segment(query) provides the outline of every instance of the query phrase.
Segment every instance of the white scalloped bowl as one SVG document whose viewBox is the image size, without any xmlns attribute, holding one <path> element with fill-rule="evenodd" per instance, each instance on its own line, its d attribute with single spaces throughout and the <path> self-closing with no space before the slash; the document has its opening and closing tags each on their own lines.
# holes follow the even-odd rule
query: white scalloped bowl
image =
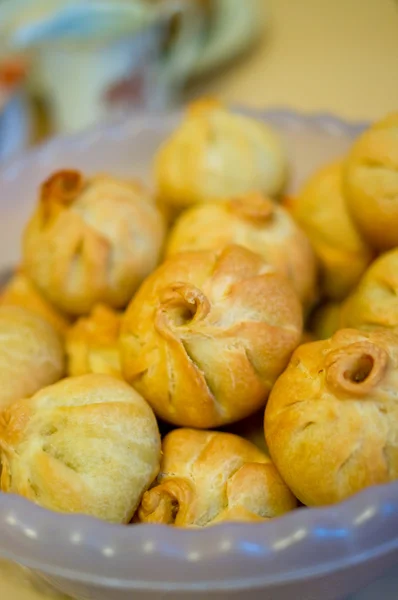
<svg viewBox="0 0 398 600">
<path fill-rule="evenodd" d="M 113 600 L 205 597 L 209 600 L 238 597 L 280 600 L 329 600 L 341 597 L 360 588 L 398 560 L 398 483 L 371 488 L 343 503 L 327 509 L 300 509 L 284 517 L 259 525 L 225 524 L 199 531 L 174 529 L 165 526 L 143 525 L 129 527 L 115 526 L 83 516 L 60 515 L 42 509 L 19 497 L 0 493 L 0 555 L 20 563 L 37 572 L 55 587 L 83 600 Z M 55 168 L 76 167 L 88 172 L 104 170 L 117 174 L 142 176 L 149 181 L 149 166 L 156 147 L 175 125 L 179 116 L 139 116 L 127 122 L 87 132 L 70 138 L 58 139 L 0 168 L 0 270 L 18 262 L 21 231 L 34 203 L 37 185 Z M 330 116 L 302 117 L 283 110 L 254 115 L 272 123 L 285 139 L 292 166 L 292 190 L 317 166 L 344 153 L 355 135 L 362 129 L 362 125 L 348 125 Z"/>
</svg>

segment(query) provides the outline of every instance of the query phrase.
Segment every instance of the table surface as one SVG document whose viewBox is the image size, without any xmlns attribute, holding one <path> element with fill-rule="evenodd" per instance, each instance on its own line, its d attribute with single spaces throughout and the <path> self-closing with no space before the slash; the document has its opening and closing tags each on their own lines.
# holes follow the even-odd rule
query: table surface
<svg viewBox="0 0 398 600">
<path fill-rule="evenodd" d="M 192 86 L 189 94 L 215 94 L 228 101 L 260 108 L 282 106 L 305 112 L 330 112 L 351 120 L 375 120 L 391 110 L 398 110 L 398 0 L 264 0 L 264 35 L 257 47 L 233 65 Z M 15 600 L 43 600 L 47 596 L 31 587 L 28 580 L 4 562 L 0 562 L 0 597 Z M 398 580 L 390 578 L 383 585 L 372 586 L 355 600 L 370 600 L 378 595 L 385 600 L 395 600 Z"/>
<path fill-rule="evenodd" d="M 250 56 L 244 57 L 221 74 L 217 71 L 212 78 L 195 86 L 194 93 L 216 94 L 226 100 L 259 108 L 282 106 L 305 112 L 332 112 L 351 120 L 374 120 L 393 110 L 398 110 L 398 0 L 264 0 L 265 29 L 263 39 Z"/>
</svg>

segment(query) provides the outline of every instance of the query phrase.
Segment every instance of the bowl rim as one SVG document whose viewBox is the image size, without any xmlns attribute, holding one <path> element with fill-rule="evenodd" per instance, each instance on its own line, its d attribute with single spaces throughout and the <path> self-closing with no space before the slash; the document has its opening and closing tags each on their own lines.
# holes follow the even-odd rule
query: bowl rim
<svg viewBox="0 0 398 600">
<path fill-rule="evenodd" d="M 0 493 L 0 555 L 50 576 L 117 589 L 173 591 L 220 590 L 256 588 L 301 580 L 330 573 L 398 551 L 398 481 L 387 485 L 370 487 L 338 505 L 321 508 L 303 508 L 265 523 L 255 524 L 224 523 L 202 530 L 184 530 L 161 525 L 142 524 L 129 527 L 111 524 L 83 515 L 68 515 L 51 512 L 15 495 Z M 123 119 L 68 136 L 60 136 L 16 157 L 7 160 L 0 165 L 0 181 L 5 178 L 11 181 L 21 174 L 26 166 L 65 144 L 73 146 L 95 140 L 131 135 L 146 129 L 156 129 L 167 120 L 181 118 L 179 112 L 170 115 L 138 113 L 127 120 Z M 369 125 L 365 122 L 349 123 L 331 114 L 300 114 L 287 108 L 260 110 L 235 107 L 238 111 L 262 120 L 298 124 L 312 129 L 317 128 L 329 135 L 356 136 Z M 149 572 L 158 567 L 159 560 L 167 560 L 171 570 L 165 579 L 161 576 L 142 579 L 142 563 Z M 109 564 L 127 551 L 129 559 L 123 563 L 124 575 L 108 575 Z M 249 563 L 251 575 L 231 574 L 225 560 L 228 556 L 240 565 L 240 574 Z M 52 546 L 56 532 L 60 551 L 64 552 L 64 560 L 60 560 Z M 312 558 L 305 562 L 296 559 L 312 552 Z M 88 564 L 84 557 L 96 558 L 94 565 Z M 325 540 L 329 550 L 325 555 Z M 189 571 L 188 580 L 183 576 Z"/>
<path fill-rule="evenodd" d="M 92 538 L 102 539 L 101 543 L 109 558 L 112 554 L 108 551 L 116 539 L 129 542 L 129 546 L 137 551 L 130 554 L 132 568 L 136 557 L 146 554 L 147 568 L 151 569 L 150 564 L 170 555 L 177 554 L 173 570 L 178 571 L 197 561 L 197 541 L 207 548 L 214 547 L 215 542 L 224 535 L 231 541 L 231 548 L 235 550 L 234 558 L 244 559 L 246 554 L 245 545 L 258 545 L 262 556 L 261 566 L 264 572 L 264 560 L 270 553 L 269 539 L 273 539 L 272 548 L 288 561 L 291 557 L 289 540 L 295 545 L 294 553 L 304 553 L 308 552 L 308 543 L 313 544 L 323 538 L 330 543 L 339 538 L 346 538 L 346 544 L 340 545 L 339 557 L 319 562 L 317 556 L 311 564 L 248 577 L 224 578 L 221 573 L 217 573 L 217 578 L 203 578 L 208 562 L 204 555 L 200 571 L 193 581 L 181 581 L 176 577 L 170 581 L 142 579 L 133 574 L 129 577 L 115 577 L 102 575 L 89 570 L 79 559 L 73 562 L 73 567 L 65 567 L 56 563 L 51 552 L 47 552 L 45 561 L 33 557 L 34 552 L 21 550 L 17 553 L 9 550 L 4 544 L 0 535 L 0 556 L 46 575 L 116 589 L 163 591 L 197 591 L 209 589 L 223 591 L 263 587 L 296 582 L 354 567 L 358 564 L 398 552 L 398 482 L 370 487 L 336 505 L 319 508 L 302 508 L 260 524 L 236 523 L 221 523 L 202 530 L 191 530 L 175 528 L 166 525 L 140 524 L 132 526 L 115 525 L 84 515 L 73 515 L 56 513 L 41 507 L 17 495 L 0 493 L 0 534 L 7 526 L 12 527 L 23 548 L 26 538 L 50 542 L 49 533 L 63 529 L 68 532 L 80 530 L 82 539 L 87 538 L 87 544 L 82 546 L 83 552 L 92 552 Z M 146 553 L 145 542 L 138 549 L 134 539 L 140 542 L 145 538 L 160 540 L 164 548 L 155 556 Z M 369 546 L 358 551 L 361 541 L 370 531 L 372 536 Z M 388 535 L 382 534 L 376 539 L 378 524 L 382 519 L 385 523 Z M 225 553 L 221 551 L 209 557 L 212 562 L 225 558 Z M 75 544 L 69 543 L 71 557 L 76 549 Z M 41 522 L 43 527 L 34 528 Z"/>
<path fill-rule="evenodd" d="M 115 138 L 124 134 L 133 135 L 142 129 L 155 129 L 166 121 L 174 121 L 181 118 L 183 111 L 179 110 L 166 112 L 154 110 L 150 112 L 138 109 L 127 118 L 118 118 L 95 125 L 78 132 L 64 135 L 56 135 L 47 140 L 41 142 L 32 148 L 24 149 L 0 162 L 0 178 L 9 170 L 21 169 L 26 162 L 39 159 L 42 153 L 48 153 L 66 143 L 75 145 L 87 141 L 89 137 L 94 137 L 98 140 L 101 137 Z M 333 135 L 346 135 L 353 137 L 363 132 L 371 123 L 366 120 L 354 121 L 342 118 L 330 112 L 317 112 L 313 113 L 294 110 L 288 106 L 271 106 L 265 109 L 252 108 L 238 104 L 232 104 L 231 109 L 240 113 L 262 121 L 277 121 L 320 129 L 326 133 Z"/>
</svg>

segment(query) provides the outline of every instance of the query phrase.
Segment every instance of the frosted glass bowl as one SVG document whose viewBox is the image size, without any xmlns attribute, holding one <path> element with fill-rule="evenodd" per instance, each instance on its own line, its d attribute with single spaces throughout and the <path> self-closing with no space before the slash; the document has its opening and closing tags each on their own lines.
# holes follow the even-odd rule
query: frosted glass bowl
<svg viewBox="0 0 398 600">
<path fill-rule="evenodd" d="M 343 503 L 327 509 L 300 509 L 284 517 L 259 525 L 225 524 L 199 531 L 181 530 L 163 526 L 143 525 L 131 527 L 114 526 L 83 516 L 60 515 L 46 511 L 19 497 L 0 493 L 0 555 L 29 567 L 56 588 L 83 600 L 171 599 L 205 597 L 209 600 L 240 597 L 267 600 L 332 600 L 354 592 L 398 561 L 398 483 L 371 488 Z M 88 172 L 105 171 L 126 176 L 142 176 L 150 182 L 150 162 L 156 148 L 178 121 L 180 115 L 141 115 L 127 122 L 97 129 L 72 137 L 55 140 L 44 146 L 0 167 L 0 271 L 18 263 L 21 231 L 34 203 L 37 185 L 55 168 L 76 167 Z M 314 169 L 325 161 L 342 155 L 363 125 L 348 125 L 331 116 L 304 117 L 285 111 L 270 111 L 256 116 L 272 123 L 285 139 L 292 163 L 291 192 Z"/>
</svg>

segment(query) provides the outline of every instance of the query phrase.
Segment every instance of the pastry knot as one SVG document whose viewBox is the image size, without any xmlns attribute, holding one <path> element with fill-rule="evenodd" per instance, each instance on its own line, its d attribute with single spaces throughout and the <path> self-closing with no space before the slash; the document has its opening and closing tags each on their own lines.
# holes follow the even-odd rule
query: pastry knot
<svg viewBox="0 0 398 600">
<path fill-rule="evenodd" d="M 217 252 L 209 251 L 182 253 L 173 256 L 148 278 L 132 301 L 124 316 L 121 331 L 121 347 L 122 369 L 125 377 L 149 402 L 158 416 L 177 425 L 196 427 L 214 427 L 241 419 L 264 406 L 273 383 L 286 364 L 291 352 L 300 341 L 302 326 L 302 314 L 299 300 L 290 284 L 259 256 L 239 246 L 234 245 Z"/>
<path fill-rule="evenodd" d="M 166 251 L 168 257 L 180 252 L 203 250 L 221 250 L 229 245 L 238 244 L 260 255 L 263 259 L 291 281 L 303 304 L 303 308 L 307 311 L 317 296 L 317 266 L 313 250 L 306 236 L 287 211 L 261 192 L 250 192 L 217 202 L 209 202 L 197 205 L 184 212 L 176 221 L 169 235 Z"/>
<path fill-rule="evenodd" d="M 155 325 L 156 329 L 161 335 L 168 336 L 170 332 L 185 325 L 192 325 L 203 319 L 209 314 L 211 307 L 208 299 L 201 290 L 192 285 L 178 282 L 169 286 L 160 292 L 160 304 L 157 310 L 155 321 Z"/>
<path fill-rule="evenodd" d="M 273 387 L 265 412 L 264 428 L 269 451 L 281 475 L 297 497 L 307 506 L 326 505 L 340 501 L 369 486 L 386 483 L 398 478 L 397 430 L 398 422 L 398 406 L 396 390 L 398 385 L 398 337 L 394 332 L 381 328 L 368 331 L 341 329 L 328 339 L 302 345 L 294 353 L 289 365 Z"/>
<path fill-rule="evenodd" d="M 152 488 L 144 494 L 137 515 L 137 521 L 148 523 L 171 524 L 182 527 L 202 527 L 225 521 L 260 521 L 281 515 L 297 506 L 296 500 L 280 477 L 269 457 L 250 442 L 236 435 L 230 433 L 187 429 L 176 429 L 164 437 L 162 446 L 163 454 L 160 473 Z"/>
<path fill-rule="evenodd" d="M 272 200 L 258 192 L 253 192 L 246 195 L 235 198 L 229 201 L 230 210 L 245 219 L 253 221 L 261 226 L 264 222 L 271 221 L 276 211 L 276 205 Z"/>
<path fill-rule="evenodd" d="M 379 384 L 385 373 L 388 363 L 388 354 L 384 349 L 367 340 L 363 340 L 333 351 L 329 353 L 325 362 L 327 383 L 334 391 L 344 393 L 351 397 L 366 396 Z"/>
<path fill-rule="evenodd" d="M 55 213 L 60 209 L 70 206 L 79 195 L 83 188 L 84 182 L 83 176 L 79 171 L 73 170 L 63 170 L 55 173 L 46 180 L 42 185 L 40 191 L 40 201 L 45 222 Z"/>
</svg>

